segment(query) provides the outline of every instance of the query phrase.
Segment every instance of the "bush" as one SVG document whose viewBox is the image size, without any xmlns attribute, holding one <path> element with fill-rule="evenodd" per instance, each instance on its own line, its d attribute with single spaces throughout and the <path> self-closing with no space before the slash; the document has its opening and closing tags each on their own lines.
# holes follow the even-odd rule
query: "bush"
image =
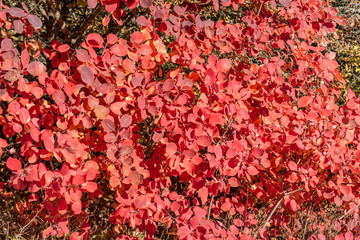
<svg viewBox="0 0 360 240">
<path fill-rule="evenodd" d="M 10 224 L 3 235 L 28 238 L 37 236 L 76 239 L 240 239 L 270 238 L 351 239 L 359 237 L 358 211 L 360 168 L 358 98 L 346 87 L 335 60 L 336 53 L 327 50 L 327 35 L 336 32 L 336 25 L 344 23 L 327 1 L 313 0 L 241 0 L 161 1 L 139 0 L 50 1 L 32 5 L 30 11 L 25 5 L 9 7 L 1 4 L 1 84 L 0 93 L 1 103 L 0 160 L 2 201 L 10 208 L 3 221 L 14 219 L 20 228 Z"/>
</svg>

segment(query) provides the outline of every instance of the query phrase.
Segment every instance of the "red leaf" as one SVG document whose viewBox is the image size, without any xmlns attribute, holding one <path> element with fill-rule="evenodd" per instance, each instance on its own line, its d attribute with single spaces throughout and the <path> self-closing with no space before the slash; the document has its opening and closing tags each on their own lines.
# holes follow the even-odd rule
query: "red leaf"
<svg viewBox="0 0 360 240">
<path fill-rule="evenodd" d="M 188 237 L 191 233 L 191 232 L 190 228 L 186 225 L 181 227 L 180 227 L 177 232 L 179 236 L 181 239 L 184 238 Z"/>
<path fill-rule="evenodd" d="M 223 153 L 222 150 L 221 145 L 216 145 L 214 151 L 216 159 L 219 160 L 223 157 Z"/>
<path fill-rule="evenodd" d="M 96 117 L 100 119 L 104 119 L 109 115 L 110 111 L 108 108 L 102 105 L 97 105 L 96 107 L 95 105 L 94 112 Z"/>
<path fill-rule="evenodd" d="M 9 82 L 13 82 L 19 79 L 20 75 L 21 74 L 17 71 L 9 71 L 4 75 L 4 79 L 8 80 Z M 1 95 L 2 96 L 4 93 L 1 94 Z"/>
<path fill-rule="evenodd" d="M 265 168 L 269 168 L 271 166 L 271 162 L 267 159 L 261 159 L 261 161 L 260 161 L 262 166 Z"/>
<path fill-rule="evenodd" d="M 115 90 L 115 88 L 113 84 L 109 83 L 104 83 L 100 85 L 96 88 L 96 91 L 102 94 L 107 94 Z"/>
<path fill-rule="evenodd" d="M 95 192 L 98 188 L 98 185 L 94 182 L 87 182 L 84 187 L 87 191 L 93 193 L 91 192 Z"/>
<path fill-rule="evenodd" d="M 14 101 L 13 101 L 9 103 L 7 110 L 10 114 L 15 115 L 16 115 L 16 113 L 20 110 L 21 106 L 19 103 L 20 102 Z"/>
<path fill-rule="evenodd" d="M 25 49 L 24 49 L 21 54 L 21 62 L 24 68 L 27 68 L 29 64 L 30 58 L 29 52 Z"/>
<path fill-rule="evenodd" d="M 291 0 L 279 0 L 280 4 L 281 4 L 285 7 L 289 7 L 291 4 Z"/>
<path fill-rule="evenodd" d="M 128 53 L 128 51 L 126 47 L 122 44 L 118 44 L 111 46 L 110 51 L 111 49 L 111 52 L 118 56 L 122 57 L 127 55 Z"/>
<path fill-rule="evenodd" d="M 1 50 L 4 51 L 8 51 L 12 49 L 13 48 L 13 44 L 11 39 L 7 38 L 6 38 L 2 40 L 1 43 Z"/>
<path fill-rule="evenodd" d="M 55 90 L 55 91 L 52 96 L 53 99 L 57 105 L 63 104 L 65 102 L 66 98 L 65 94 L 60 90 Z"/>
<path fill-rule="evenodd" d="M 235 225 L 231 225 L 229 228 L 229 229 L 233 234 L 238 235 L 240 231 L 239 230 Z"/>
<path fill-rule="evenodd" d="M 289 169 L 292 171 L 298 171 L 298 166 L 297 165 L 294 161 L 290 161 L 288 164 Z"/>
<path fill-rule="evenodd" d="M 143 176 L 139 173 L 135 171 L 134 171 L 130 173 L 127 179 L 129 180 L 132 185 L 137 185 L 141 183 L 143 178 Z"/>
<path fill-rule="evenodd" d="M 91 86 L 93 86 L 95 79 L 94 73 L 93 72 L 91 68 L 85 65 L 81 68 L 80 72 L 81 78 L 83 82 Z"/>
<path fill-rule="evenodd" d="M 66 144 L 65 146 L 64 144 L 64 148 L 68 153 L 72 154 L 75 154 L 76 153 L 74 148 L 71 146 Z"/>
<path fill-rule="evenodd" d="M 305 96 L 301 97 L 298 101 L 298 107 L 305 107 L 311 102 L 313 98 L 309 96 Z"/>
<path fill-rule="evenodd" d="M 199 190 L 198 195 L 200 197 L 202 205 L 205 205 L 207 201 L 208 197 L 208 191 L 207 187 L 203 187 Z"/>
<path fill-rule="evenodd" d="M 54 230 L 52 226 L 50 226 L 48 227 L 43 231 L 42 236 L 44 239 L 48 237 L 46 236 L 52 235 L 54 234 L 55 236 L 57 232 L 55 231 Z"/>
<path fill-rule="evenodd" d="M 123 128 L 129 127 L 131 125 L 132 121 L 132 117 L 130 115 L 126 114 L 124 115 L 120 118 L 120 126 Z"/>
<path fill-rule="evenodd" d="M 83 49 L 78 49 L 80 50 L 76 50 L 76 55 L 77 59 L 81 61 L 82 62 L 90 62 L 90 57 L 87 51 Z"/>
<path fill-rule="evenodd" d="M 115 124 L 112 120 L 108 119 L 104 119 L 102 122 L 102 125 L 105 131 L 110 132 L 114 132 L 115 130 Z"/>
<path fill-rule="evenodd" d="M 234 219 L 234 221 L 233 221 L 236 226 L 238 227 L 242 227 L 243 225 L 243 221 L 239 219 Z"/>
<path fill-rule="evenodd" d="M 14 30 L 18 33 L 22 33 L 24 30 L 24 25 L 22 21 L 20 20 L 14 20 Z"/>
<path fill-rule="evenodd" d="M 67 44 L 63 44 L 58 47 L 58 51 L 62 53 L 67 52 L 69 49 L 70 51 L 70 46 Z"/>
<path fill-rule="evenodd" d="M 152 6 L 152 0 L 140 0 L 140 5 L 144 8 L 148 8 Z"/>
<path fill-rule="evenodd" d="M 120 156 L 126 156 L 131 155 L 134 149 L 132 146 L 126 145 L 124 146 L 120 149 Z"/>
<path fill-rule="evenodd" d="M 166 153 L 170 156 L 174 155 L 177 151 L 177 147 L 176 144 L 171 142 L 172 143 L 168 143 L 166 146 Z"/>
<path fill-rule="evenodd" d="M 163 137 L 164 133 L 162 130 L 154 130 L 154 135 L 153 133 L 152 140 L 155 142 L 160 142 Z"/>
<path fill-rule="evenodd" d="M 342 199 L 338 196 L 335 196 L 334 201 L 334 202 L 336 205 L 336 206 L 340 207 L 343 203 Z"/>
<path fill-rule="evenodd" d="M 71 206 L 72 211 L 73 209 L 74 214 L 79 215 L 77 214 L 81 214 L 82 210 L 82 206 L 81 201 L 78 201 L 74 202 Z"/>
<path fill-rule="evenodd" d="M 348 232 L 345 233 L 345 240 L 354 240 L 354 236 L 353 233 L 348 231 Z"/>
<path fill-rule="evenodd" d="M 179 15 L 184 15 L 185 13 L 186 8 L 184 7 L 182 7 L 178 5 L 174 6 L 174 11 Z"/>
<path fill-rule="evenodd" d="M 139 74 L 135 74 L 135 75 L 131 80 L 131 84 L 132 84 L 134 88 L 141 86 L 142 86 L 143 82 L 144 76 Z"/>
<path fill-rule="evenodd" d="M 144 208 L 148 205 L 149 199 L 149 197 L 145 195 L 140 195 L 142 196 L 138 196 L 135 200 L 134 203 L 135 207 L 139 209 Z"/>
<path fill-rule="evenodd" d="M 0 148 L 4 148 L 8 146 L 8 144 L 6 140 L 1 138 L 0 139 Z"/>
<path fill-rule="evenodd" d="M 335 240 L 345 240 L 345 239 L 343 235 L 344 234 L 337 234 L 334 239 Z"/>
<path fill-rule="evenodd" d="M 125 59 L 123 62 L 123 66 L 125 69 L 126 70 L 129 72 L 134 72 L 136 66 L 135 65 L 130 59 Z"/>
<path fill-rule="evenodd" d="M 19 117 L 20 121 L 24 124 L 28 123 L 30 120 L 30 116 L 29 111 L 25 108 L 21 108 L 19 111 Z"/>
<path fill-rule="evenodd" d="M 12 127 L 13 129 L 16 133 L 20 133 L 23 129 L 21 124 L 17 123 L 14 123 Z"/>
<path fill-rule="evenodd" d="M 15 7 L 11 7 L 9 10 L 9 14 L 13 16 L 14 17 L 24 17 L 26 14 L 24 10 L 20 8 Z"/>
<path fill-rule="evenodd" d="M 27 69 L 30 74 L 34 76 L 39 76 L 45 72 L 46 70 L 46 68 L 44 64 L 40 62 L 36 61 L 31 62 L 28 66 Z"/>
<path fill-rule="evenodd" d="M 110 105 L 110 109 L 113 113 L 117 115 L 121 115 L 121 110 L 124 106 L 125 108 L 126 103 L 122 102 L 115 102 Z"/>
<path fill-rule="evenodd" d="M 61 198 L 57 203 L 57 209 L 60 215 L 65 215 L 67 211 L 68 207 L 66 202 L 64 198 Z"/>
<path fill-rule="evenodd" d="M 206 147 L 210 146 L 212 142 L 212 139 L 208 136 L 201 136 L 197 138 L 197 143 L 199 146 Z"/>
<path fill-rule="evenodd" d="M 143 36 L 141 32 L 137 31 L 133 33 L 132 32 L 130 39 L 131 42 L 134 43 L 141 44 L 143 41 Z"/>
<path fill-rule="evenodd" d="M 264 150 L 261 148 L 258 147 L 256 148 L 252 151 L 252 155 L 255 157 L 260 157 L 264 154 Z"/>
<path fill-rule="evenodd" d="M 213 4 L 215 11 L 218 11 L 219 9 L 219 0 L 213 0 Z"/>
<path fill-rule="evenodd" d="M 50 151 L 50 152 L 54 150 L 54 146 L 55 142 L 53 134 L 50 130 L 44 129 L 46 130 L 42 130 L 41 135 L 41 139 L 43 142 L 46 149 L 46 150 Z"/>
<path fill-rule="evenodd" d="M 212 113 L 209 118 L 209 123 L 213 126 L 215 126 L 219 124 L 220 125 L 222 125 L 227 122 L 226 121 L 223 116 L 222 114 L 218 113 Z"/>
<path fill-rule="evenodd" d="M 25 12 L 29 12 L 29 10 L 25 3 L 23 2 L 21 2 L 21 5 L 25 11 Z"/>
<path fill-rule="evenodd" d="M 240 183 L 238 179 L 234 177 L 232 177 L 228 179 L 228 182 L 231 187 L 238 187 Z"/>
<path fill-rule="evenodd" d="M 82 185 L 84 183 L 85 179 L 83 175 L 80 175 L 78 174 L 74 176 L 72 180 L 72 183 L 75 185 Z"/>
<path fill-rule="evenodd" d="M 55 174 L 52 172 L 51 171 L 47 171 L 43 176 L 43 180 L 45 180 L 45 185 L 48 186 L 50 185 L 54 178 Z"/>
<path fill-rule="evenodd" d="M 88 160 L 90 161 L 86 161 L 84 167 L 85 169 L 90 170 L 88 169 L 93 169 L 98 170 L 99 168 L 99 167 L 98 163 L 92 160 Z"/>
<path fill-rule="evenodd" d="M 107 143 L 112 143 L 116 142 L 117 138 L 116 138 L 115 134 L 111 133 L 106 133 L 104 136 L 104 141 Z"/>
<path fill-rule="evenodd" d="M 91 8 L 95 8 L 97 4 L 97 0 L 87 0 L 88 7 Z"/>
<path fill-rule="evenodd" d="M 42 22 L 39 17 L 38 17 L 34 15 L 30 14 L 26 16 L 27 19 L 32 26 L 36 29 L 40 29 L 42 26 Z"/>
<path fill-rule="evenodd" d="M 143 26 L 147 26 L 149 25 L 149 21 L 146 17 L 142 16 L 141 16 L 137 18 L 136 21 L 139 25 Z"/>
<path fill-rule="evenodd" d="M 350 195 L 348 194 L 352 193 L 352 188 L 349 186 L 347 186 L 341 185 L 339 188 L 341 192 L 345 195 Z"/>
<path fill-rule="evenodd" d="M 249 174 L 253 176 L 257 175 L 259 172 L 254 166 L 248 166 L 247 169 L 246 169 Z"/>
<path fill-rule="evenodd" d="M 164 83 L 162 87 L 163 91 L 167 91 L 171 90 L 174 86 L 174 81 L 171 79 L 167 79 Z"/>
<path fill-rule="evenodd" d="M 114 34 L 111 33 L 107 35 L 107 44 L 113 45 L 114 44 L 118 42 L 118 37 Z"/>
<path fill-rule="evenodd" d="M 96 33 L 92 33 L 88 35 L 86 39 L 86 43 L 90 46 L 94 48 L 101 48 L 103 47 L 104 39 L 101 37 L 102 36 Z"/>
<path fill-rule="evenodd" d="M 156 10 L 156 11 L 154 15 L 154 19 L 157 21 L 158 20 L 162 21 L 165 20 L 166 16 L 163 10 L 160 9 Z"/>
<path fill-rule="evenodd" d="M 102 23 L 104 27 L 105 25 L 105 27 L 109 24 L 110 20 L 111 19 L 107 16 L 103 18 Z"/>
<path fill-rule="evenodd" d="M 229 71 L 232 66 L 232 63 L 230 59 L 220 59 L 217 63 L 216 68 L 217 72 L 225 72 Z"/>
<path fill-rule="evenodd" d="M 6 162 L 6 164 L 7 168 L 8 168 L 13 171 L 17 171 L 21 169 L 22 169 L 22 165 L 21 163 L 18 159 L 12 158 L 10 156 Z"/>
<path fill-rule="evenodd" d="M 298 207 L 298 205 L 296 201 L 292 199 L 290 202 L 290 206 L 291 208 L 294 212 L 297 211 Z"/>
</svg>

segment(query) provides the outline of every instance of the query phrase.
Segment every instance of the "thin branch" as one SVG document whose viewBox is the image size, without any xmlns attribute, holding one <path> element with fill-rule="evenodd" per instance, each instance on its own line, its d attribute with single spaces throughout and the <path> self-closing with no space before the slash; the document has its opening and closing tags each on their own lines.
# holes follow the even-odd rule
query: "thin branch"
<svg viewBox="0 0 360 240">
<path fill-rule="evenodd" d="M 80 40 L 84 33 L 87 29 L 90 24 L 95 18 L 101 10 L 103 5 L 99 4 L 97 6 L 84 22 L 82 24 L 79 29 L 78 33 L 76 37 L 71 39 L 71 43 L 72 47 L 75 47 L 78 41 Z"/>
<path fill-rule="evenodd" d="M 286 192 L 285 196 L 291 195 L 291 194 L 302 190 L 305 188 L 301 188 L 287 193 Z"/>
<path fill-rule="evenodd" d="M 41 210 L 38 210 L 38 211 L 35 215 L 26 225 L 22 227 L 19 234 L 17 234 L 17 237 L 21 236 L 25 230 L 29 227 L 32 222 L 36 220 L 34 219 L 36 219 L 38 215 Z"/>
<path fill-rule="evenodd" d="M 358 205 L 356 205 L 356 206 L 346 212 L 345 212 L 343 216 L 338 219 L 341 220 L 344 218 L 350 213 L 354 210 L 360 206 Z"/>
<path fill-rule="evenodd" d="M 287 190 L 282 194 L 281 198 L 280 198 L 275 206 L 270 213 L 262 227 L 258 229 L 254 237 L 256 237 L 258 234 L 261 228 L 265 228 L 267 224 L 270 220 L 277 209 L 281 203 L 285 196 L 287 196 L 299 191 L 303 190 L 305 188 L 299 188 L 299 189 L 289 192 L 287 192 Z"/>
<path fill-rule="evenodd" d="M 285 194 L 283 194 L 281 198 L 279 200 L 275 206 L 272 210 L 265 222 L 262 227 L 263 228 L 265 228 L 267 224 L 271 218 L 272 216 L 275 212 L 277 208 L 278 208 L 282 201 L 285 196 L 286 192 Z M 255 236 L 257 236 L 258 233 L 260 229 L 259 229 Z"/>
<path fill-rule="evenodd" d="M 212 202 L 213 204 L 214 195 L 212 194 L 211 200 L 209 206 L 207 218 L 208 220 L 210 218 L 211 210 Z"/>
<path fill-rule="evenodd" d="M 262 2 L 258 11 L 257 16 L 258 17 L 261 11 L 261 9 L 263 5 L 264 2 Z"/>
<path fill-rule="evenodd" d="M 54 24 L 55 24 L 59 27 L 61 32 L 62 32 L 67 42 L 69 42 L 71 38 L 68 30 L 64 21 L 63 20 L 63 16 L 62 12 L 60 8 L 60 1 L 58 0 L 49 0 L 49 4 L 51 13 L 55 20 Z M 53 34 L 57 34 L 55 30 Z M 53 28 L 54 30 L 54 27 Z"/>
</svg>

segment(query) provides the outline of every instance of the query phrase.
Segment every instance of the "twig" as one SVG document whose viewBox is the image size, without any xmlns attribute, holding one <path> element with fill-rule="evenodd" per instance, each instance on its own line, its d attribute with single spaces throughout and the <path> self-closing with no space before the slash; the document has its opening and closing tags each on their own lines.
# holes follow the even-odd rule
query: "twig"
<svg viewBox="0 0 360 240">
<path fill-rule="evenodd" d="M 343 216 L 338 219 L 341 220 L 345 217 L 351 212 L 356 209 L 359 205 L 358 205 L 354 207 L 346 212 L 345 212 Z"/>
<path fill-rule="evenodd" d="M 213 204 L 214 195 L 212 194 L 211 200 L 209 206 L 207 218 L 208 220 L 210 218 L 211 210 L 212 202 Z"/>
<path fill-rule="evenodd" d="M 305 188 L 301 188 L 287 193 L 286 192 L 285 196 L 291 195 L 291 194 L 302 190 Z"/>
<path fill-rule="evenodd" d="M 84 22 L 82 24 L 80 27 L 80 31 L 79 29 L 77 36 L 71 40 L 71 44 L 73 48 L 79 40 L 83 37 L 84 32 L 85 32 L 92 21 L 93 21 L 100 11 L 103 5 L 99 4 L 97 6 Z"/>
<path fill-rule="evenodd" d="M 278 208 L 286 194 L 287 193 L 283 194 L 281 198 L 279 200 L 275 206 L 272 210 L 265 222 L 262 227 L 263 228 L 265 228 L 267 224 L 271 218 L 272 216 L 275 212 L 277 208 Z M 259 229 L 256 234 L 255 236 L 257 236 L 258 233 L 260 229 Z"/>
<path fill-rule="evenodd" d="M 69 42 L 71 38 L 68 30 L 64 21 L 63 20 L 62 12 L 59 7 L 60 3 L 60 1 L 58 0 L 50 0 L 50 6 L 52 14 L 55 19 L 55 22 L 58 26 L 66 39 L 67 42 Z"/>
<path fill-rule="evenodd" d="M 261 9 L 263 5 L 264 2 L 262 2 L 259 9 L 258 14 L 257 12 L 257 17 L 258 17 L 261 11 Z"/>
<path fill-rule="evenodd" d="M 30 13 L 39 5 L 41 1 L 39 0 L 33 8 L 28 11 L 28 13 Z"/>
<path fill-rule="evenodd" d="M 262 227 L 263 228 L 265 228 L 267 224 L 268 223 L 275 212 L 277 208 L 278 208 L 282 201 L 284 197 L 292 194 L 299 191 L 303 190 L 305 188 L 299 188 L 299 189 L 289 192 L 287 192 L 287 190 L 282 194 L 281 198 L 280 198 L 275 206 L 270 213 Z M 256 237 L 258 234 L 261 228 L 259 228 L 256 233 L 254 237 Z"/>
<path fill-rule="evenodd" d="M 16 235 L 18 239 L 19 235 L 20 236 L 20 238 L 23 233 L 29 226 L 36 218 L 41 210 L 39 210 L 36 214 L 26 225 L 21 228 L 20 233 Z"/>
</svg>

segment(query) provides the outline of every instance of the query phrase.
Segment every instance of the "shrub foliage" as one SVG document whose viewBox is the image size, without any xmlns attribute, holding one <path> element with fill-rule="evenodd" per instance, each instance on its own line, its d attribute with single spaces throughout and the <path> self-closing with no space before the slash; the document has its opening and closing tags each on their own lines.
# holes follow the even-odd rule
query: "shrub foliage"
<svg viewBox="0 0 360 240">
<path fill-rule="evenodd" d="M 41 15 L 43 6 L 35 4 L 29 10 L 25 4 L 11 7 L 0 3 L 1 46 L 0 51 L 0 95 L 1 103 L 0 160 L 2 202 L 13 199 L 20 226 L 42 229 L 42 237 L 65 237 L 71 239 L 230 239 L 281 238 L 323 239 L 327 236 L 337 239 L 352 239 L 359 235 L 358 207 L 360 202 L 359 100 L 351 90 L 346 88 L 333 52 L 327 50 L 327 35 L 335 33 L 337 24 L 344 24 L 326 0 L 211 0 L 191 1 L 111 0 L 63 1 L 49 0 L 49 13 Z M 76 12 L 69 4 L 82 4 L 82 11 Z M 78 33 L 71 29 L 69 23 L 80 26 Z"/>
</svg>

